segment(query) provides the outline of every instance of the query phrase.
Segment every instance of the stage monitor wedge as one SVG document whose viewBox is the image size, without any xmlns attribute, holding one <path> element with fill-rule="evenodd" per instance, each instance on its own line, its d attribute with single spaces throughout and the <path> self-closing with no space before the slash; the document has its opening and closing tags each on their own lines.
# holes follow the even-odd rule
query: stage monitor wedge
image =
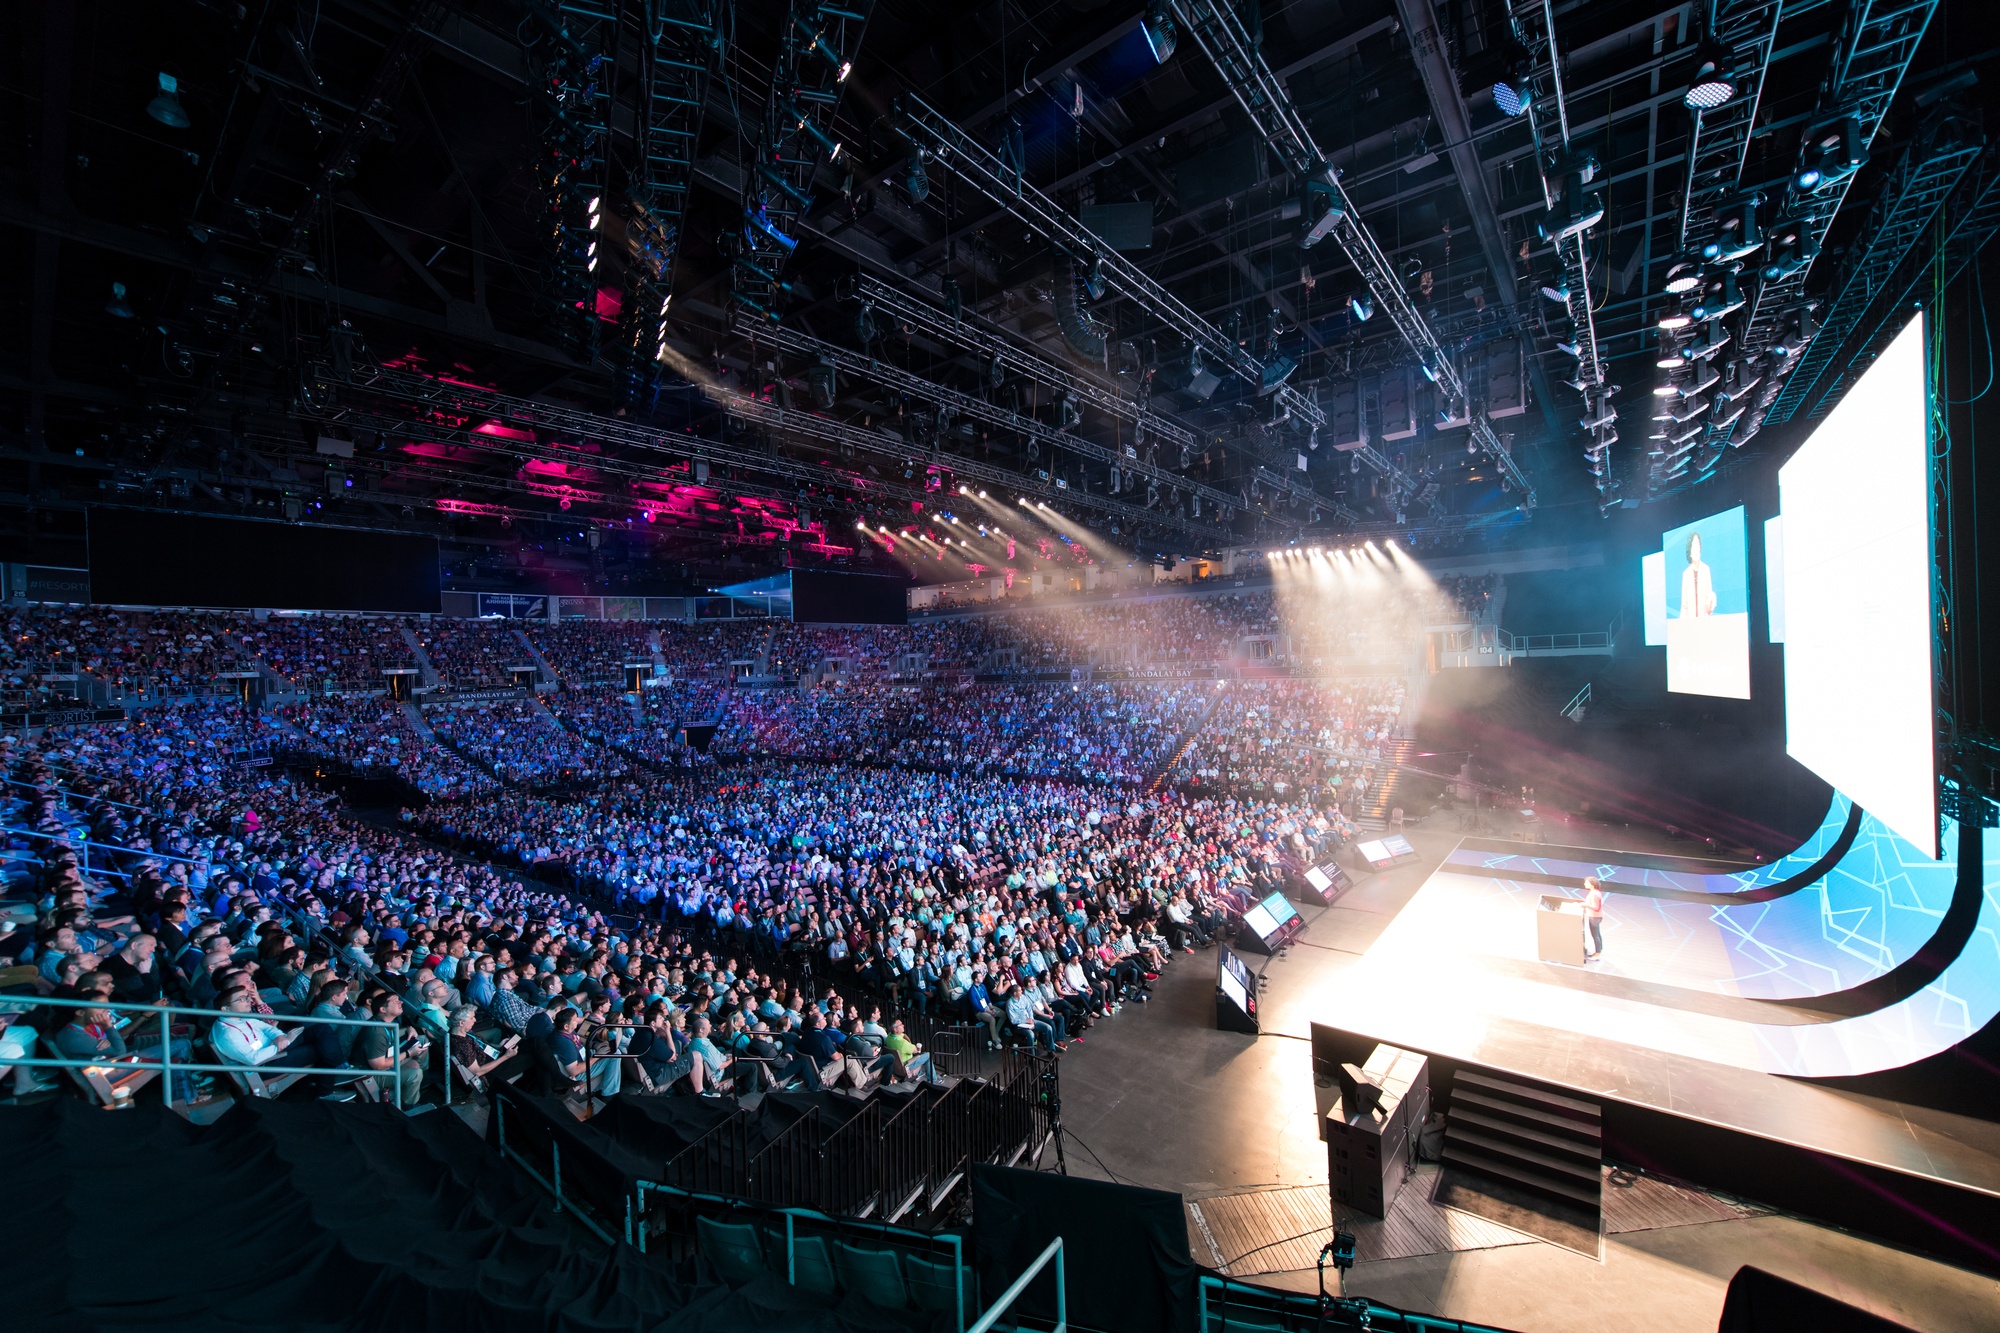
<svg viewBox="0 0 2000 1333">
<path fill-rule="evenodd" d="M 1918 316 L 1903 329 L 1778 472 L 1783 530 L 1783 627 L 1787 753 L 1929 856 L 1939 857 L 1935 723 L 1932 482 L 1924 319 Z"/>
</svg>

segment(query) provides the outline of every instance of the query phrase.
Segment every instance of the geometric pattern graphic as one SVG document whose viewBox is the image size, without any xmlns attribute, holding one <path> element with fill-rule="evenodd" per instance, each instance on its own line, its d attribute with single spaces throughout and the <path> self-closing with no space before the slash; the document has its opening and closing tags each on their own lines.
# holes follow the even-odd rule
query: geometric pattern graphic
<svg viewBox="0 0 2000 1333">
<path fill-rule="evenodd" d="M 1495 890 L 1523 900 L 1509 910 L 1531 910 L 1542 893 L 1577 893 L 1547 883 L 1543 875 L 1574 882 L 1595 874 L 1606 887 L 1606 969 L 1622 975 L 1742 997 L 1771 1000 L 1804 999 L 1862 985 L 1907 961 L 1930 939 L 1951 902 L 1957 877 L 1956 855 L 1934 862 L 1865 811 L 1853 843 L 1841 860 L 1820 879 L 1783 896 L 1739 905 L 1678 901 L 1676 894 L 1724 895 L 1768 887 L 1804 871 L 1818 861 L 1844 831 L 1851 803 L 1837 794 L 1824 822 L 1799 849 L 1769 864 L 1734 873 L 1700 873 L 1459 847 L 1445 861 L 1447 873 L 1490 879 Z"/>
<path fill-rule="evenodd" d="M 1816 863 L 1845 826 L 1848 802 L 1837 796 L 1825 825 L 1792 856 L 1739 874 L 1709 875 L 1578 861 L 1576 848 L 1550 857 L 1458 847 L 1397 914 L 1356 965 L 1331 978 L 1316 1003 L 1329 1021 L 1395 1044 L 1471 1059 L 1495 1020 L 1538 1025 L 1758 1072 L 1831 1078 L 1897 1067 L 1948 1050 L 2000 1015 L 2000 838 L 1984 838 L 1981 910 L 1966 944 L 1929 985 L 1901 1000 L 1850 1018 L 1790 1008 L 1783 1001 L 1845 990 L 1882 975 L 1910 957 L 1935 934 L 1956 887 L 1959 829 L 1946 823 L 1943 862 L 1933 861 L 1878 822 L 1864 818 L 1852 846 L 1825 878 L 1785 896 L 1736 906 L 1674 899 L 1672 892 L 1722 893 L 1769 886 Z M 1540 961 L 1534 938 L 1540 896 L 1576 894 L 1541 877 L 1579 878 L 1589 872 L 1609 881 L 1604 959 L 1579 968 Z"/>
</svg>

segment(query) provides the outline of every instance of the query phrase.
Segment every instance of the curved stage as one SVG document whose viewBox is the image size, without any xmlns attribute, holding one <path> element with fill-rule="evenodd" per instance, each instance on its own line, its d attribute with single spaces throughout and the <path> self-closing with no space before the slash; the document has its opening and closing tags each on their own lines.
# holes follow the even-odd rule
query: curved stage
<svg viewBox="0 0 2000 1333">
<path fill-rule="evenodd" d="M 2000 861 L 1990 860 L 1962 884 L 1957 855 L 1933 862 L 1866 813 L 1837 796 L 1819 830 L 1792 854 L 1754 870 L 1719 872 L 1656 857 L 1578 859 L 1588 852 L 1462 839 L 1369 950 L 1323 997 L 1326 1013 L 1369 1013 L 1368 1031 L 1395 1044 L 1431 1049 L 1475 1046 L 1480 1025 L 1495 1019 L 1540 1025 L 1753 1071 L 1813 1077 L 1851 1076 L 1908 1064 L 1955 1046 L 2000 1014 Z M 1574 897 L 1585 874 L 1597 874 L 1606 889 L 1605 958 L 1578 969 L 1537 959 L 1534 930 L 1539 898 L 1552 892 Z M 1972 892 L 1981 897 L 1970 931 L 1945 929 L 1955 901 Z M 1914 960 L 1951 934 L 1954 956 L 1924 970 Z M 1957 849 L 1960 831 L 1948 824 L 1946 846 Z M 1903 990 L 1881 984 L 1893 974 L 1909 982 Z"/>
</svg>

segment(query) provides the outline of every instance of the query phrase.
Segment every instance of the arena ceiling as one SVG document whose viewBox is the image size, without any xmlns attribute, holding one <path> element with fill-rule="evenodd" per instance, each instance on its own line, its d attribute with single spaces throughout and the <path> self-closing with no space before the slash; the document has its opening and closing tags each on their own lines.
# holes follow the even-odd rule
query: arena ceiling
<svg viewBox="0 0 2000 1333">
<path fill-rule="evenodd" d="M 1985 40 L 1932 0 L 1726 0 L 1690 5 L 1400 0 L 990 0 L 949 7 L 915 0 L 680 0 L 49 3 L 9 10 L 2 244 L 0 512 L 16 537 L 72 532 L 82 505 L 111 502 L 443 532 L 491 573 L 559 540 L 595 575 L 656 567 L 888 561 L 858 524 L 923 527 L 985 493 L 1041 506 L 1108 550 L 1142 558 L 1389 530 L 1452 543 L 1554 517 L 1568 535 L 1606 511 L 1700 483 L 1756 448 L 1760 426 L 1809 411 L 1839 380 L 1806 346 L 1860 283 L 1895 296 L 1890 237 L 1984 205 L 1991 173 L 1977 114 Z M 1865 308 L 1838 330 L 1851 356 L 1881 322 Z"/>
</svg>

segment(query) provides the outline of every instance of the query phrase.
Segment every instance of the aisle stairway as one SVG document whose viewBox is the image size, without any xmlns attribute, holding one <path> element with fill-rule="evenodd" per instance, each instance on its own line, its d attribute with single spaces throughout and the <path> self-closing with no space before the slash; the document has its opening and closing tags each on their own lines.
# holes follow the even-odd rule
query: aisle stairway
<svg viewBox="0 0 2000 1333">
<path fill-rule="evenodd" d="M 1594 1225 L 1602 1210 L 1601 1177 L 1602 1153 L 1600 1109 L 1597 1103 L 1497 1073 L 1462 1067 L 1454 1074 L 1442 1155 L 1446 1167 L 1467 1171 L 1554 1204 L 1568 1212 L 1586 1214 Z"/>
<path fill-rule="evenodd" d="M 1379 829 L 1386 827 L 1394 809 L 1404 803 L 1403 798 L 1410 790 L 1410 781 L 1402 767 L 1417 750 L 1416 742 L 1396 737 L 1383 743 L 1380 754 L 1380 776 L 1367 793 L 1356 822 L 1364 828 Z"/>
</svg>

